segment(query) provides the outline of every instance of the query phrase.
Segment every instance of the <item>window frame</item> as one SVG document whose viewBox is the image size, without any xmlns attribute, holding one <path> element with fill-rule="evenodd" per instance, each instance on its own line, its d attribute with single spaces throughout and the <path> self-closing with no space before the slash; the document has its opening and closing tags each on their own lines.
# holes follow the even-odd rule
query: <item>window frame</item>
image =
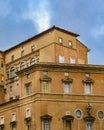
<svg viewBox="0 0 104 130">
<path fill-rule="evenodd" d="M 15 69 L 13 65 L 10 69 L 10 78 L 14 78 L 15 74 Z"/>
<path fill-rule="evenodd" d="M 85 90 L 85 94 L 87 95 L 91 95 L 92 93 L 92 83 L 86 82 L 85 84 L 84 82 Z M 88 84 L 89 84 L 89 85 L 88 86 Z"/>
<path fill-rule="evenodd" d="M 31 94 L 31 82 L 25 84 L 25 88 L 26 96 L 30 96 Z"/>
<path fill-rule="evenodd" d="M 41 92 L 45 93 L 49 93 L 50 91 L 50 85 L 49 81 L 46 81 L 42 80 L 41 83 Z"/>
<path fill-rule="evenodd" d="M 69 82 L 63 82 L 64 90 L 64 94 L 70 94 L 71 92 L 71 83 Z"/>
</svg>

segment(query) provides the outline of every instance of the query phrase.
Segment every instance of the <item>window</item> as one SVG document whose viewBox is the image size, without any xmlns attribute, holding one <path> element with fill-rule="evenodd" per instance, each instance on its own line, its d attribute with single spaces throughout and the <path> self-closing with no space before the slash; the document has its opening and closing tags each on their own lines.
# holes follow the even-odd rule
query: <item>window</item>
<svg viewBox="0 0 104 130">
<path fill-rule="evenodd" d="M 75 59 L 74 58 L 70 58 L 70 62 L 71 64 L 75 64 Z"/>
<path fill-rule="evenodd" d="M 10 78 L 13 78 L 15 74 L 15 70 L 14 67 L 11 67 L 10 72 Z"/>
<path fill-rule="evenodd" d="M 21 53 L 21 57 L 25 56 L 24 55 L 24 50 L 22 50 Z"/>
<path fill-rule="evenodd" d="M 21 62 L 20 67 L 20 69 L 24 69 L 25 67 L 25 63 L 23 62 Z"/>
<path fill-rule="evenodd" d="M 79 110 L 76 110 L 75 115 L 77 119 L 80 119 L 82 117 L 82 113 L 81 110 L 77 109 Z"/>
<path fill-rule="evenodd" d="M 31 113 L 30 108 L 27 108 L 26 111 L 26 117 L 30 117 L 31 115 Z"/>
<path fill-rule="evenodd" d="M 27 96 L 31 94 L 31 88 L 30 90 L 31 86 L 31 83 L 27 83 L 26 85 L 25 83 L 26 90 L 26 94 Z"/>
<path fill-rule="evenodd" d="M 98 111 L 97 116 L 100 120 L 104 119 L 104 115 L 103 111 L 99 110 L 101 111 Z"/>
<path fill-rule="evenodd" d="M 72 41 L 68 41 L 68 47 L 72 48 Z"/>
<path fill-rule="evenodd" d="M 33 46 L 31 46 L 31 52 L 34 52 L 35 51 L 35 47 Z"/>
<path fill-rule="evenodd" d="M 3 60 L 1 63 L 1 68 L 3 68 L 4 64 L 3 65 Z"/>
<path fill-rule="evenodd" d="M 59 63 L 64 63 L 64 56 L 59 55 Z"/>
<path fill-rule="evenodd" d="M 1 116 L 0 119 L 0 124 L 4 124 L 4 116 Z"/>
<path fill-rule="evenodd" d="M 86 78 L 90 78 L 90 73 L 87 73 L 85 74 Z"/>
<path fill-rule="evenodd" d="M 91 94 L 91 83 L 85 83 L 85 94 Z"/>
<path fill-rule="evenodd" d="M 12 113 L 12 121 L 16 121 L 16 114 L 14 113 Z"/>
<path fill-rule="evenodd" d="M 31 124 L 29 122 L 27 125 L 27 130 L 31 130 Z"/>
<path fill-rule="evenodd" d="M 63 44 L 63 39 L 61 38 L 58 39 L 59 44 Z"/>
<path fill-rule="evenodd" d="M 42 81 L 41 84 L 41 91 L 47 93 L 45 92 L 50 92 L 49 83 L 49 81 Z"/>
<path fill-rule="evenodd" d="M 71 86 L 69 82 L 64 82 L 64 93 L 65 93 L 67 94 L 71 92 Z"/>
<path fill-rule="evenodd" d="M 41 116 L 42 126 L 42 130 L 50 130 L 50 125 L 52 117 L 49 115 L 43 115 L 45 116 Z"/>
<path fill-rule="evenodd" d="M 74 119 L 74 117 L 70 115 L 64 115 L 66 116 L 62 117 L 63 121 L 63 124 L 64 130 L 72 130 L 72 123 Z"/>
<path fill-rule="evenodd" d="M 14 61 L 14 55 L 11 56 L 11 61 Z"/>
<path fill-rule="evenodd" d="M 14 125 L 12 125 L 12 130 L 16 130 L 16 126 Z"/>
<path fill-rule="evenodd" d="M 31 65 L 35 64 L 35 58 L 32 58 L 30 62 Z"/>
<path fill-rule="evenodd" d="M 86 124 L 86 130 L 92 130 L 92 121 L 87 121 Z"/>
<path fill-rule="evenodd" d="M 1 82 L 4 82 L 4 75 L 1 75 Z"/>
</svg>

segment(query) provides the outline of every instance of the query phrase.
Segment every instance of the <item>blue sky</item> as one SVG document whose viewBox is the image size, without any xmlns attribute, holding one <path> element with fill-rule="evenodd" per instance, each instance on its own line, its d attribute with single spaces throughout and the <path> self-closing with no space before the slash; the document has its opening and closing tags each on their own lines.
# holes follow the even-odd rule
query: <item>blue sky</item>
<svg viewBox="0 0 104 130">
<path fill-rule="evenodd" d="M 103 44 L 104 38 L 104 0 L 52 0 L 4 0 L 0 0 L 0 7 L 1 5 L 0 12 L 0 50 L 5 50 L 29 38 L 35 35 L 40 32 L 44 31 L 44 30 L 53 26 L 54 25 L 79 34 L 81 36 L 77 38 L 84 43 L 91 50 L 89 53 L 89 63 L 92 64 L 99 64 L 104 65 L 104 56 L 103 58 L 104 52 L 104 42 Z"/>
</svg>

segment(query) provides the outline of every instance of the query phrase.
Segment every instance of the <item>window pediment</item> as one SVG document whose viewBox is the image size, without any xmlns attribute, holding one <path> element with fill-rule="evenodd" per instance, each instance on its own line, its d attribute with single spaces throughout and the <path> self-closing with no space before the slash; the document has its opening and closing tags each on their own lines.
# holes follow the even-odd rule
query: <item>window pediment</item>
<svg viewBox="0 0 104 130">
<path fill-rule="evenodd" d="M 66 77 L 62 79 L 62 82 L 66 82 L 71 83 L 73 82 L 73 79 L 69 78 L 70 77 Z"/>
<path fill-rule="evenodd" d="M 27 123 L 29 123 L 31 121 L 31 117 L 27 117 L 23 120 Z"/>
<path fill-rule="evenodd" d="M 42 121 L 43 120 L 51 120 L 52 118 L 53 117 L 47 114 L 45 115 L 44 115 L 40 117 Z"/>
<path fill-rule="evenodd" d="M 90 115 L 91 116 L 88 116 L 84 117 L 84 121 L 89 121 L 94 122 L 95 118 L 96 117 L 94 117 Z"/>
<path fill-rule="evenodd" d="M 87 79 L 81 81 L 84 83 L 94 83 L 94 80 L 90 78 L 85 78 Z"/>
<path fill-rule="evenodd" d="M 49 76 L 45 75 L 41 77 L 40 80 L 41 81 L 51 81 L 52 80 Z"/>
<path fill-rule="evenodd" d="M 12 121 L 11 120 L 10 125 L 16 125 L 16 121 Z"/>
<path fill-rule="evenodd" d="M 65 121 L 69 121 L 69 122 L 74 120 L 74 117 L 70 115 L 66 115 L 61 118 Z"/>
</svg>

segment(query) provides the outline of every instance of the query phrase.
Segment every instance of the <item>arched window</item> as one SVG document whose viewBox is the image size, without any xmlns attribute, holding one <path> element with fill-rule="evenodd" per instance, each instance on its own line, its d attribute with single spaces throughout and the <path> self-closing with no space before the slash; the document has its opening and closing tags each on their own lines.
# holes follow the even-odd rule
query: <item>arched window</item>
<svg viewBox="0 0 104 130">
<path fill-rule="evenodd" d="M 11 67 L 10 72 L 10 78 L 13 78 L 15 74 L 15 70 L 14 67 Z"/>
<path fill-rule="evenodd" d="M 25 63 L 23 62 L 22 61 L 20 65 L 20 69 L 26 68 L 25 67 Z"/>
<path fill-rule="evenodd" d="M 35 64 L 35 58 L 32 58 L 30 62 L 30 66 L 31 65 Z"/>
</svg>

